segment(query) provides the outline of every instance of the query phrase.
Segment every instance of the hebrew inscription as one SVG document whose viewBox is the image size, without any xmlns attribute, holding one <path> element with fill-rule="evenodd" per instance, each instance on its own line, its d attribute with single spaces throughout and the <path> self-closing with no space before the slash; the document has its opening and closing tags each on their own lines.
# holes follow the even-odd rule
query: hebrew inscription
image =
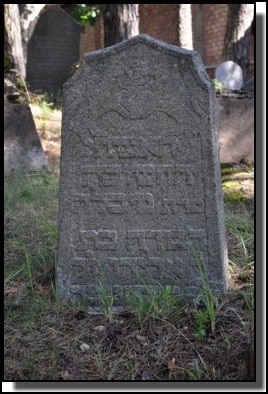
<svg viewBox="0 0 268 394">
<path fill-rule="evenodd" d="M 65 296 L 87 295 L 93 303 L 97 303 L 96 290 L 101 273 L 105 274 L 116 301 L 121 304 L 121 290 L 128 287 L 141 288 L 145 282 L 156 286 L 172 284 L 179 293 L 190 294 L 197 293 L 202 281 L 196 265 L 196 255 L 204 263 L 211 286 L 218 291 L 224 291 L 227 286 L 226 253 L 219 166 L 214 114 L 215 108 L 213 87 L 207 78 L 199 56 L 196 52 L 180 49 L 163 43 L 144 35 L 140 35 L 115 46 L 85 56 L 80 67 L 65 87 L 63 118 L 62 155 L 60 186 L 60 226 L 58 272 L 58 285 Z"/>
</svg>

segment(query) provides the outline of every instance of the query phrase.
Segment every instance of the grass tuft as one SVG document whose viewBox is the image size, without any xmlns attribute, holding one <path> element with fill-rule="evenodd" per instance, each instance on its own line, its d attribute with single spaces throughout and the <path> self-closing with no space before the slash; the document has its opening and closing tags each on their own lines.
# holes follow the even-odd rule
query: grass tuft
<svg viewBox="0 0 268 394">
<path fill-rule="evenodd" d="M 245 381 L 254 380 L 254 233 L 253 220 L 254 208 L 253 201 L 241 187 L 237 188 L 245 198 L 225 199 L 225 207 L 228 249 L 232 276 L 231 291 L 217 299 L 210 287 L 205 265 L 197 250 L 193 251 L 201 282 L 200 293 L 194 303 L 177 295 L 173 286 L 150 282 L 150 278 L 137 278 L 137 282 L 143 286 L 144 291 L 126 291 L 126 309 L 116 314 L 113 309 L 117 301 L 111 290 L 108 275 L 100 275 L 98 293 L 102 314 L 91 315 L 87 313 L 89 304 L 86 298 L 70 303 L 63 302 L 56 290 L 54 280 L 58 233 L 57 219 L 58 213 L 58 150 L 49 151 L 59 142 L 59 133 L 55 131 L 59 126 L 59 118 L 55 112 L 47 109 L 36 111 L 35 118 L 46 126 L 43 140 L 48 150 L 50 164 L 53 160 L 53 173 L 27 174 L 23 176 L 5 177 L 5 232 L 4 236 L 5 254 L 4 306 L 5 320 L 4 348 L 5 352 L 4 379 L 9 381 L 36 380 L 60 381 L 65 380 L 82 381 L 97 380 L 145 380 L 182 381 L 187 380 Z M 83 344 L 87 345 L 88 351 L 80 350 Z M 240 175 L 231 171 L 227 176 Z M 236 191 L 236 186 L 232 186 L 229 191 Z M 248 183 L 253 175 L 248 173 Z M 50 140 L 45 140 L 47 134 Z"/>
</svg>

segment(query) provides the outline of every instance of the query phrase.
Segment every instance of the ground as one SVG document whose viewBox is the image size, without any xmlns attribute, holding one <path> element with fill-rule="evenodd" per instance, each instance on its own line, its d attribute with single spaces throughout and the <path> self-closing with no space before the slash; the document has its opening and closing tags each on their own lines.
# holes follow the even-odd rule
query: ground
<svg viewBox="0 0 268 394">
<path fill-rule="evenodd" d="M 42 106 L 31 107 L 49 166 L 49 173 L 29 174 L 24 177 L 10 177 L 5 179 L 5 360 L 4 380 L 20 380 L 194 380 L 254 380 L 254 289 L 253 285 L 254 267 L 254 192 L 253 188 L 254 168 L 246 165 L 226 166 L 222 168 L 229 264 L 231 279 L 229 292 L 221 297 L 215 296 L 206 285 L 201 295 L 188 302 L 173 295 L 172 288 L 166 288 L 159 294 L 149 291 L 146 299 L 132 298 L 131 307 L 120 314 L 112 314 L 110 310 L 111 300 L 105 291 L 100 292 L 103 315 L 88 315 L 86 303 L 63 304 L 58 297 L 54 284 L 54 273 L 57 245 L 58 184 L 60 147 L 61 111 L 51 110 L 48 105 Z"/>
</svg>

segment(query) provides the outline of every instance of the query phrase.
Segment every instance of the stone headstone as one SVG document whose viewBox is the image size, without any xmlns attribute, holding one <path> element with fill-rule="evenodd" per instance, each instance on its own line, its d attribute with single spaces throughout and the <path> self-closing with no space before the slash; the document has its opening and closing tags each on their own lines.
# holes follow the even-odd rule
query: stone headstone
<svg viewBox="0 0 268 394">
<path fill-rule="evenodd" d="M 230 97 L 223 97 L 219 96 L 216 100 L 217 103 L 218 115 L 219 145 L 220 149 L 220 159 L 221 163 L 226 163 L 239 162 L 243 160 L 250 162 L 254 161 L 254 99 L 247 97 L 240 98 Z"/>
<path fill-rule="evenodd" d="M 52 93 L 61 89 L 64 82 L 70 77 L 73 64 L 79 60 L 80 34 L 80 25 L 68 14 L 58 6 L 54 6 L 49 8 L 46 12 L 42 13 L 36 25 L 33 33 L 29 41 L 27 55 L 27 64 L 26 77 L 31 91 L 42 91 Z"/>
<path fill-rule="evenodd" d="M 215 74 L 215 78 L 220 81 L 224 82 L 224 89 L 239 90 L 243 85 L 243 72 L 241 67 L 237 64 L 232 61 L 227 61 L 225 62 L 220 64 L 216 69 Z"/>
<path fill-rule="evenodd" d="M 9 174 L 13 172 L 28 171 L 33 171 L 47 169 L 47 162 L 42 147 L 35 125 L 30 108 L 28 104 L 12 104 L 6 101 L 4 104 L 4 173 Z"/>
<path fill-rule="evenodd" d="M 246 93 L 248 93 L 249 96 L 254 97 L 255 85 L 255 81 L 254 76 L 252 77 L 244 84 L 243 89 Z"/>
<path fill-rule="evenodd" d="M 86 296 L 93 305 L 98 303 L 97 289 L 101 275 L 104 274 L 118 304 L 123 301 L 122 293 L 130 288 L 140 290 L 147 284 L 154 286 L 174 285 L 177 293 L 194 294 L 200 290 L 201 280 L 197 267 L 198 259 L 202 260 L 206 268 L 211 286 L 215 291 L 222 292 L 227 288 L 227 263 L 220 170 L 215 124 L 215 91 L 205 72 L 200 56 L 197 52 L 183 49 L 162 42 L 142 34 L 111 47 L 85 55 L 79 69 L 65 85 L 64 94 L 60 186 L 59 245 L 57 276 L 58 288 L 65 297 Z"/>
</svg>

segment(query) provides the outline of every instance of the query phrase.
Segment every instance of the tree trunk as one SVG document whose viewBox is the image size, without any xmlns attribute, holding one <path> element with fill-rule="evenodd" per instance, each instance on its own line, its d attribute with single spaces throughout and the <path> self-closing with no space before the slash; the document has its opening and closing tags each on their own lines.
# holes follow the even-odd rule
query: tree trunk
<svg viewBox="0 0 268 394">
<path fill-rule="evenodd" d="M 19 4 L 20 16 L 21 31 L 22 39 L 23 52 L 25 61 L 25 65 L 27 61 L 27 51 L 28 43 L 30 39 L 41 12 L 47 4 Z"/>
<path fill-rule="evenodd" d="M 227 23 L 225 38 L 225 42 L 224 55 L 227 60 L 232 60 L 238 64 L 239 64 L 243 71 L 243 78 L 245 83 L 247 79 L 248 70 L 250 62 L 249 56 L 250 40 L 251 25 L 254 15 L 254 4 L 229 4 L 229 7 Z"/>
<path fill-rule="evenodd" d="M 192 23 L 191 4 L 178 4 L 177 6 L 177 10 L 178 16 L 177 14 L 178 26 L 178 41 L 179 46 L 188 49 L 193 49 L 192 30 Z"/>
<path fill-rule="evenodd" d="M 22 46 L 22 42 L 19 11 L 18 4 L 4 4 L 4 67 L 6 72 L 13 68 L 17 69 L 25 79 L 25 65 Z"/>
<path fill-rule="evenodd" d="M 104 19 L 104 39 L 105 47 L 110 46 L 132 37 L 139 34 L 139 25 L 138 4 L 105 4 L 103 15 Z"/>
</svg>

